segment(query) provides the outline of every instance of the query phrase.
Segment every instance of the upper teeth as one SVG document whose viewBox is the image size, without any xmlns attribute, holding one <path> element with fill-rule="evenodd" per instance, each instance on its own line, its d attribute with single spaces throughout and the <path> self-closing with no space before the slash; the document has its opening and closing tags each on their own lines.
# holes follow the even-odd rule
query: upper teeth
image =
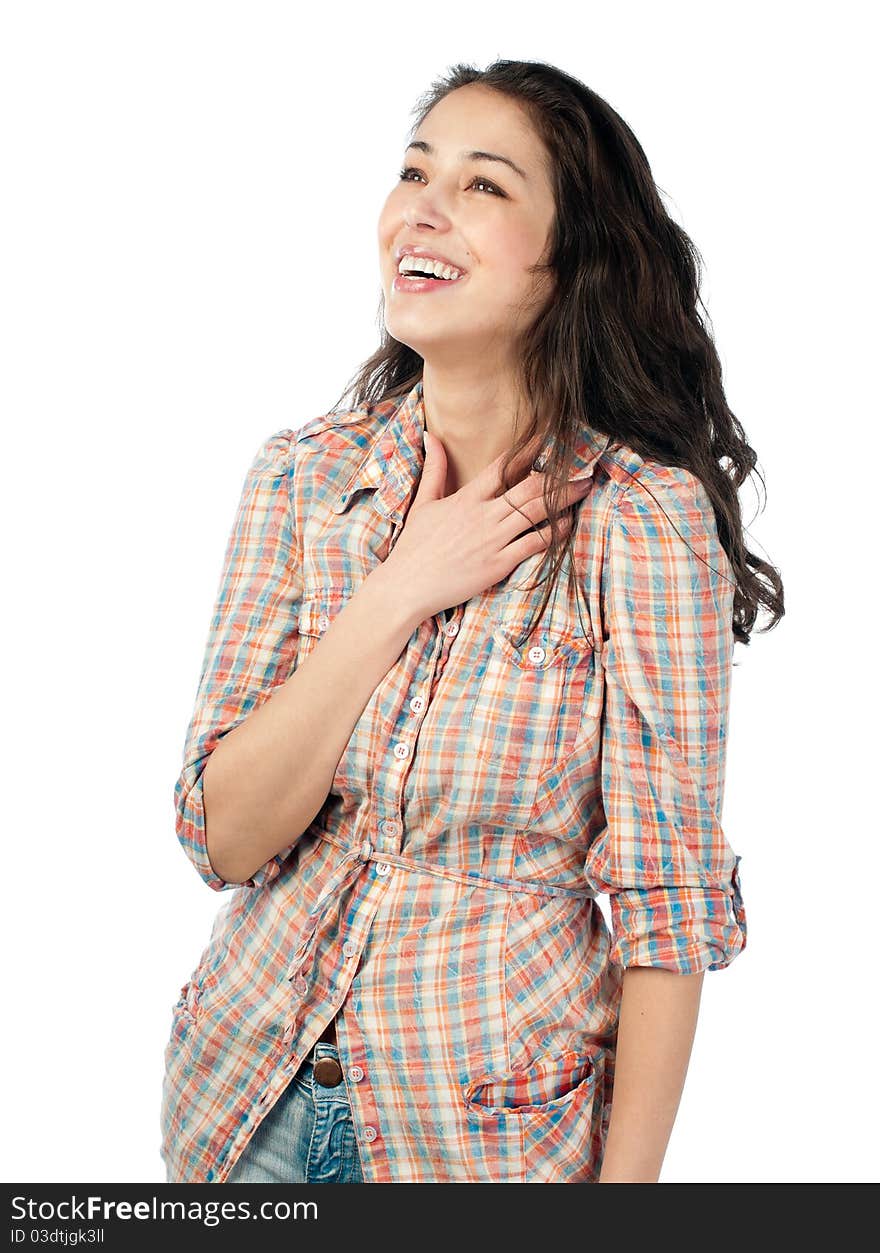
<svg viewBox="0 0 880 1253">
<path fill-rule="evenodd" d="M 446 279 L 458 278 L 461 272 L 456 268 L 430 258 L 406 254 L 400 259 L 398 270 L 401 274 L 408 270 L 417 270 Z"/>
</svg>

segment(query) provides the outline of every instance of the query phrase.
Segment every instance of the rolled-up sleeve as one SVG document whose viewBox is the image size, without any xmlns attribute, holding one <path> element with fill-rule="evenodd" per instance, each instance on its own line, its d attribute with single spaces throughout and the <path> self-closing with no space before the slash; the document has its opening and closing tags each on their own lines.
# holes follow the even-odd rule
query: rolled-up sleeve
<svg viewBox="0 0 880 1253">
<path fill-rule="evenodd" d="M 647 463 L 614 499 L 606 534 L 601 593 L 605 695 L 601 732 L 602 826 L 588 848 L 585 866 L 586 881 L 598 893 L 609 893 L 612 927 L 611 960 L 621 965 L 661 967 L 684 974 L 725 968 L 745 948 L 747 926 L 739 879 L 739 862 L 721 826 L 734 639 L 732 625 L 734 585 L 732 568 L 719 539 L 710 499 L 701 481 L 688 470 Z"/>
<path fill-rule="evenodd" d="M 285 430 L 272 435 L 261 444 L 245 477 L 232 530 L 228 541 L 204 653 L 193 713 L 185 737 L 182 769 L 174 788 L 177 838 L 203 880 L 216 892 L 243 885 L 227 882 L 215 873 L 207 854 L 203 778 L 204 768 L 217 743 L 288 678 L 295 665 L 302 578 L 291 505 L 291 483 L 296 432 Z M 274 879 L 295 845 L 295 841 L 257 870 L 244 886 L 258 887 Z"/>
</svg>

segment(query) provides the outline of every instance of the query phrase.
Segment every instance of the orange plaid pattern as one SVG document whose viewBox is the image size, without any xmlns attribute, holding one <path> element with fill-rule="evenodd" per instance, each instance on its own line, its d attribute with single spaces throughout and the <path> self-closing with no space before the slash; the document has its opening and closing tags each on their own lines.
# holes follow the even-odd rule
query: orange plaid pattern
<svg viewBox="0 0 880 1253">
<path fill-rule="evenodd" d="M 598 1177 L 610 1113 L 622 969 L 648 964 L 684 973 L 725 968 L 746 945 L 746 924 L 736 856 L 720 825 L 733 648 L 733 579 L 704 487 L 689 471 L 649 461 L 585 425 L 573 474 L 594 480 L 579 508 L 572 549 L 581 598 L 561 579 L 529 642 L 519 638 L 545 591 L 529 588 L 540 554 L 481 595 L 421 622 L 367 704 L 337 767 L 325 805 L 312 823 L 240 887 L 220 880 L 207 859 L 201 777 L 215 743 L 291 675 L 371 569 L 387 557 L 416 489 L 424 460 L 422 382 L 401 398 L 323 416 L 267 438 L 248 471 L 228 544 L 174 798 L 177 836 L 199 875 L 215 891 L 229 891 L 206 947 L 172 1010 L 162 1094 L 162 1154 L 171 1181 L 223 1182 L 247 1141 L 333 1016 L 366 1182 L 590 1182 Z M 596 894 L 609 894 L 611 930 L 597 905 Z"/>
</svg>

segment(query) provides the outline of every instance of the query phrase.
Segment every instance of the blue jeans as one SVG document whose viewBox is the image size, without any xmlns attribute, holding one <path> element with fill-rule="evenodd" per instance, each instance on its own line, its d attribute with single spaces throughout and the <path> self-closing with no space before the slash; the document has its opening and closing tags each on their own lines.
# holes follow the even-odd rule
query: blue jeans
<svg viewBox="0 0 880 1253">
<path fill-rule="evenodd" d="M 344 1078 L 334 1087 L 323 1086 L 314 1079 L 313 1062 L 324 1056 L 339 1060 L 336 1047 L 328 1041 L 318 1041 L 269 1112 L 259 1125 L 232 1168 L 226 1183 L 364 1183 Z"/>
</svg>

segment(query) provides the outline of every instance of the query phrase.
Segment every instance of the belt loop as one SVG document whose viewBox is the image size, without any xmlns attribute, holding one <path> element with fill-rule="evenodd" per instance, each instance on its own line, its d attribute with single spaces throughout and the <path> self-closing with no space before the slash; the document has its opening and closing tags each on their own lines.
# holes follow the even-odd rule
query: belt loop
<svg viewBox="0 0 880 1253">
<path fill-rule="evenodd" d="M 365 862 L 369 861 L 373 851 L 371 842 L 368 840 L 364 840 L 360 847 L 360 859 Z"/>
</svg>

